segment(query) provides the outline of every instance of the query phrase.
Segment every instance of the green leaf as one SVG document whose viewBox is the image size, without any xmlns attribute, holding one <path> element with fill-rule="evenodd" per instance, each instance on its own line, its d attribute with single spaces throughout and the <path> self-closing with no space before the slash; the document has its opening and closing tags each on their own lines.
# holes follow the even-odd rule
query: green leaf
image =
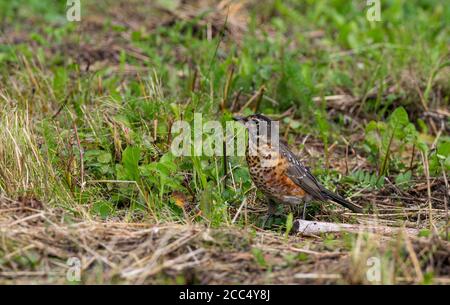
<svg viewBox="0 0 450 305">
<path fill-rule="evenodd" d="M 140 172 L 143 176 L 148 177 L 152 176 L 154 178 L 156 170 L 157 172 L 157 167 L 158 163 L 154 162 L 152 163 L 143 165 L 139 167 L 140 171 Z"/>
<path fill-rule="evenodd" d="M 426 149 L 426 145 L 419 139 L 419 134 L 413 124 L 409 120 L 406 110 L 402 107 L 397 107 L 388 118 L 387 123 L 371 121 L 366 127 L 365 144 L 364 148 L 368 149 L 371 154 L 370 160 L 374 160 L 379 165 L 377 183 L 381 180 L 381 176 L 386 175 L 389 171 L 391 161 L 402 154 L 407 144 L 411 145 L 415 145 L 422 151 Z M 374 184 L 372 180 L 370 184 Z"/>
<path fill-rule="evenodd" d="M 398 128 L 402 126 L 405 126 L 410 123 L 409 122 L 408 115 L 406 111 L 403 107 L 397 107 L 391 115 L 388 120 L 389 125 L 393 128 Z"/>
<path fill-rule="evenodd" d="M 167 177 L 168 176 L 170 175 L 170 168 L 165 164 L 161 163 L 157 163 L 156 166 L 157 171 L 162 175 Z"/>
<path fill-rule="evenodd" d="M 121 164 L 116 164 L 115 167 L 116 176 L 117 180 L 127 180 L 129 179 L 126 171 L 125 170 L 124 166 Z"/>
<path fill-rule="evenodd" d="M 92 208 L 92 211 L 96 214 L 100 215 L 102 218 L 106 218 L 112 214 L 114 210 L 114 209 L 109 202 L 105 201 L 97 201 L 99 202 L 95 202 Z"/>
<path fill-rule="evenodd" d="M 128 146 L 124 151 L 122 155 L 122 163 L 126 174 L 128 179 L 136 181 L 138 181 L 140 177 L 139 171 L 140 149 L 139 147 L 134 147 Z"/>
<path fill-rule="evenodd" d="M 161 157 L 161 158 L 158 163 L 163 166 L 165 171 L 171 172 L 176 170 L 177 168 L 176 164 L 174 163 L 175 159 L 175 158 L 170 152 L 165 154 Z"/>
<path fill-rule="evenodd" d="M 213 199 L 212 197 L 212 193 L 210 188 L 207 188 L 201 193 L 199 205 L 200 209 L 201 210 L 204 217 L 210 220 L 211 220 L 212 216 L 213 207 L 212 206 Z"/>
<path fill-rule="evenodd" d="M 395 179 L 395 184 L 400 187 L 403 188 L 407 187 L 409 182 L 410 182 L 412 177 L 412 172 L 410 171 L 408 171 L 402 174 L 399 174 Z"/>
<path fill-rule="evenodd" d="M 97 158 L 98 162 L 105 164 L 110 163 L 112 159 L 112 157 L 111 153 L 107 152 L 104 152 L 99 155 L 98 156 Z"/>
<path fill-rule="evenodd" d="M 437 174 L 442 172 L 442 168 L 445 172 L 450 172 L 450 141 L 443 141 L 439 143 L 438 143 L 437 147 L 433 154 L 431 155 L 430 160 L 430 172 L 437 175 Z"/>
</svg>

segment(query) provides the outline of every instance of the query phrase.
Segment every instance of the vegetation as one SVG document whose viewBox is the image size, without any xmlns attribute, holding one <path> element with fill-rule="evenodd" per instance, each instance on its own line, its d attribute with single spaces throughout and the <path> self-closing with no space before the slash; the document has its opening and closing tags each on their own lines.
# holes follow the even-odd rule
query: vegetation
<svg viewBox="0 0 450 305">
<path fill-rule="evenodd" d="M 0 2 L 0 235 L 0 282 L 66 282 L 67 258 L 80 257 L 82 265 L 81 283 L 373 283 L 366 276 L 369 257 L 381 258 L 381 283 L 450 283 L 448 216 L 450 157 L 450 79 L 449 34 L 450 7 L 439 0 L 381 1 L 381 22 L 366 20 L 366 1 L 278 1 L 211 1 L 147 0 L 90 2 L 81 0 L 81 22 L 68 22 L 64 1 L 41 0 Z M 310 237 L 293 231 L 293 220 L 303 213 L 284 206 L 264 230 L 259 225 L 266 211 L 265 199 L 252 185 L 243 157 L 200 156 L 176 157 L 170 151 L 173 123 L 182 120 L 193 123 L 195 113 L 202 113 L 203 121 L 216 120 L 224 124 L 235 113 L 250 114 L 258 111 L 280 120 L 281 134 L 323 184 L 373 212 L 357 216 L 333 204 L 313 203 L 307 209 L 306 220 L 417 229 L 419 233 L 411 235 L 402 230 L 387 236 L 365 232 L 320 234 Z"/>
</svg>

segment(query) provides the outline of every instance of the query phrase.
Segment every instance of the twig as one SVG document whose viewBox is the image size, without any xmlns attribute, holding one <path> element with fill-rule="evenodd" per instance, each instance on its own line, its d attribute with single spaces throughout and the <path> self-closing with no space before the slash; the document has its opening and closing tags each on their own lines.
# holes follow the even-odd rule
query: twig
<svg viewBox="0 0 450 305">
<path fill-rule="evenodd" d="M 236 109 L 237 104 L 239 100 L 240 96 L 242 92 L 242 88 L 240 88 L 235 95 L 235 96 L 231 105 L 230 110 L 230 111 L 234 113 Z"/>
<path fill-rule="evenodd" d="M 8 225 L 6 226 L 11 227 L 18 224 L 22 223 L 35 218 L 39 218 L 44 216 L 44 213 L 42 212 L 40 213 L 34 214 L 24 218 L 19 219 L 13 222 L 8 224 Z"/>
<path fill-rule="evenodd" d="M 356 233 L 363 231 L 389 235 L 395 233 L 403 229 L 402 228 L 390 227 L 385 226 L 367 225 L 341 224 L 326 222 L 310 221 L 299 219 L 295 219 L 293 227 L 295 232 L 298 232 L 307 235 L 316 235 L 321 233 L 340 232 L 345 231 L 349 232 Z M 410 228 L 405 228 L 405 232 L 410 235 L 416 236 L 419 232 L 418 230 Z"/>
<path fill-rule="evenodd" d="M 450 190 L 449 186 L 448 181 L 444 167 L 441 161 L 442 172 L 446 188 L 446 191 L 444 195 L 444 205 L 446 216 L 446 240 L 449 240 L 449 222 L 448 203 L 448 198 L 450 195 Z"/>
<path fill-rule="evenodd" d="M 298 273 L 293 275 L 293 277 L 297 279 L 341 279 L 342 277 L 342 275 L 338 274 L 329 274 L 311 273 Z"/>
<path fill-rule="evenodd" d="M 239 215 L 242 210 L 242 208 L 246 205 L 247 201 L 247 197 L 245 197 L 242 203 L 238 209 L 238 210 L 232 220 L 232 224 L 234 224 L 237 219 Z"/>
<path fill-rule="evenodd" d="M 418 282 L 423 282 L 424 279 L 422 271 L 420 265 L 419 261 L 408 236 L 405 233 L 405 244 L 414 267 L 417 277 Z"/>
<path fill-rule="evenodd" d="M 255 94 L 241 107 L 241 111 L 246 108 L 250 106 L 254 101 L 257 101 L 257 104 L 259 104 L 262 96 L 265 90 L 264 84 L 263 86 L 261 86 Z M 259 105 L 256 105 L 254 109 L 254 111 L 257 111 L 259 107 Z M 258 101 L 259 99 L 259 103 Z"/>
<path fill-rule="evenodd" d="M 58 109 L 52 116 L 51 118 L 54 119 L 57 117 L 67 104 L 69 99 L 70 98 L 66 97 L 63 102 Z"/>
<path fill-rule="evenodd" d="M 431 188 L 429 171 L 429 167 L 428 158 L 425 153 L 421 151 L 421 155 L 424 167 L 425 175 L 426 175 L 427 187 L 428 202 L 429 214 L 430 228 L 431 230 L 433 226 L 432 209 Z"/>
</svg>

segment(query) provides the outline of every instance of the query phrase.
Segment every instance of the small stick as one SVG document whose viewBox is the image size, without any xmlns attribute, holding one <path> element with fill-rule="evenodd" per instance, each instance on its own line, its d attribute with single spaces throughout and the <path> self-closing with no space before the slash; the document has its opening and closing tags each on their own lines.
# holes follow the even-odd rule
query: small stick
<svg viewBox="0 0 450 305">
<path fill-rule="evenodd" d="M 196 84 L 198 75 L 198 71 L 194 66 L 194 73 L 192 75 L 191 81 L 189 85 L 189 90 L 192 92 L 194 92 L 196 88 Z"/>
<path fill-rule="evenodd" d="M 240 96 L 242 92 L 242 88 L 240 89 L 239 89 L 234 98 L 232 104 L 230 108 L 231 112 L 235 112 L 237 103 L 238 103 Z"/>
<path fill-rule="evenodd" d="M 246 205 L 247 201 L 247 197 L 245 197 L 242 203 L 238 209 L 238 210 L 233 218 L 231 223 L 234 224 L 241 212 L 243 207 Z"/>
<path fill-rule="evenodd" d="M 305 235 L 316 235 L 322 233 L 340 232 L 345 231 L 355 233 L 366 231 L 374 233 L 385 234 L 389 235 L 397 232 L 402 230 L 402 228 L 390 227 L 385 226 L 365 225 L 343 224 L 334 223 L 326 222 L 310 221 L 301 219 L 295 219 L 293 226 L 294 232 L 301 233 Z M 420 232 L 416 229 L 410 228 L 404 228 L 405 232 L 409 235 L 415 236 Z"/>
<path fill-rule="evenodd" d="M 449 238 L 449 222 L 448 203 L 448 198 L 450 194 L 450 191 L 448 181 L 444 167 L 441 162 L 442 171 L 445 184 L 446 188 L 446 192 L 444 195 L 444 205 L 446 217 L 446 240 L 450 239 Z"/>
<path fill-rule="evenodd" d="M 51 119 L 55 119 L 57 117 L 67 104 L 69 99 L 67 98 L 69 97 L 66 97 L 63 102 L 58 109 L 52 116 Z"/>
<path fill-rule="evenodd" d="M 410 164 L 409 169 L 409 171 L 410 169 L 412 174 L 413 164 L 415 152 L 415 144 L 413 144 L 412 150 Z"/>
<path fill-rule="evenodd" d="M 255 106 L 254 112 L 257 113 L 259 110 L 262 99 L 263 96 L 265 91 L 265 87 L 263 86 L 262 86 L 259 91 L 258 94 L 256 101 Z"/>
<path fill-rule="evenodd" d="M 241 107 L 241 111 L 247 107 L 248 107 L 255 101 L 257 101 L 254 111 L 257 111 L 259 107 L 259 104 L 261 100 L 261 98 L 265 90 L 265 86 L 261 86 L 257 92 Z"/>
<path fill-rule="evenodd" d="M 406 234 L 405 239 L 405 241 L 406 247 L 415 270 L 418 282 L 423 282 L 424 279 L 422 271 L 420 267 L 420 264 L 416 254 L 414 250 L 410 240 Z"/>
<path fill-rule="evenodd" d="M 425 175 L 426 175 L 427 187 L 428 203 L 429 213 L 430 225 L 430 229 L 434 228 L 433 227 L 432 210 L 432 202 L 430 178 L 429 171 L 429 167 L 428 158 L 421 150 L 421 155 L 424 167 Z"/>
</svg>

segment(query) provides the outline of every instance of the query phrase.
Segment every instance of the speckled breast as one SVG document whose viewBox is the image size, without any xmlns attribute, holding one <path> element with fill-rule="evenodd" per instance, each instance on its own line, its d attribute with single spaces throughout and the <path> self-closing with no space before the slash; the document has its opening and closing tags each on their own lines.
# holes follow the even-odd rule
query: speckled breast
<svg viewBox="0 0 450 305">
<path fill-rule="evenodd" d="M 287 169 L 289 165 L 287 160 L 276 150 L 271 148 L 270 145 L 261 145 L 254 149 L 254 153 L 250 153 L 247 147 L 246 159 L 248 164 L 250 176 L 255 184 L 264 194 L 281 203 L 292 203 L 293 199 L 297 198 L 300 200 L 305 196 L 305 192 L 289 178 L 286 174 Z"/>
</svg>

